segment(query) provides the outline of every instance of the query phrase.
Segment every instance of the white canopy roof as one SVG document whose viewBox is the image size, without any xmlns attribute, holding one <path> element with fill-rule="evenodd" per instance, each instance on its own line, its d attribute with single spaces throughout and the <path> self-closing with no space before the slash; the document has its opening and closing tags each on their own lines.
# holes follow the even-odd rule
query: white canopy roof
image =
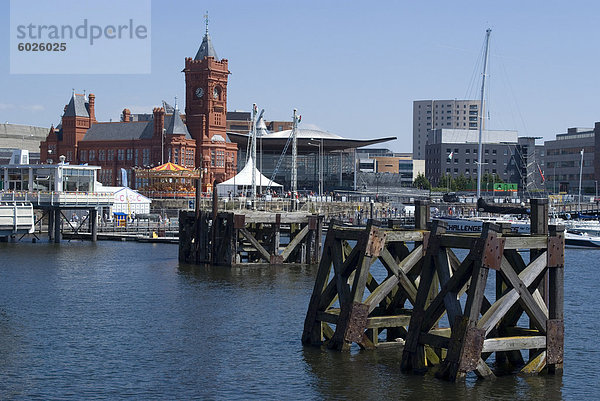
<svg viewBox="0 0 600 401">
<path fill-rule="evenodd" d="M 225 194 L 229 191 L 237 191 L 237 187 L 245 186 L 248 187 L 252 185 L 252 170 L 256 170 L 256 185 L 260 188 L 261 186 L 266 188 L 270 180 L 270 179 L 263 175 L 254 165 L 252 158 L 249 158 L 245 166 L 236 176 L 217 185 L 218 194 Z M 273 181 L 270 187 L 282 187 L 282 185 Z"/>
</svg>

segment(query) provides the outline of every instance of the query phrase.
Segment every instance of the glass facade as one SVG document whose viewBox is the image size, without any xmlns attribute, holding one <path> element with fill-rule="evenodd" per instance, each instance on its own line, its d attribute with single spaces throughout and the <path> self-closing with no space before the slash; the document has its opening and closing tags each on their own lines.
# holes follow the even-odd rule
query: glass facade
<svg viewBox="0 0 600 401">
<path fill-rule="evenodd" d="M 354 166 L 355 154 L 353 149 L 343 151 L 327 152 L 323 153 L 323 190 L 327 192 L 339 189 L 351 190 L 354 185 Z M 297 161 L 298 170 L 297 175 L 297 186 L 299 191 L 307 191 L 318 192 L 319 184 L 319 149 L 315 147 L 316 153 L 298 154 Z M 291 168 L 292 164 L 291 149 L 288 149 L 273 180 L 282 185 L 285 191 L 289 191 L 291 187 Z M 263 175 L 270 179 L 282 153 L 264 152 L 262 157 L 257 153 L 256 165 Z M 241 171 L 247 158 L 246 149 L 241 149 L 238 154 L 238 163 L 237 170 Z"/>
</svg>

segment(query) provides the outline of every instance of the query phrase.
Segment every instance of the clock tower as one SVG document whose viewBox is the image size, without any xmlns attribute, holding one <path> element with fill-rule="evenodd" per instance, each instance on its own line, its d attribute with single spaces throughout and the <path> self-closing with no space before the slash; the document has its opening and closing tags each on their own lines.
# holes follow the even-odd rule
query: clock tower
<svg viewBox="0 0 600 401">
<path fill-rule="evenodd" d="M 203 191 L 210 191 L 213 180 L 223 181 L 236 175 L 237 145 L 227 141 L 226 128 L 228 65 L 228 59 L 219 59 L 214 49 L 208 31 L 208 19 L 206 15 L 206 31 L 201 45 L 194 58 L 186 58 L 185 62 L 186 102 L 185 111 L 188 130 L 196 142 L 197 149 L 196 156 L 196 166 L 204 169 Z"/>
</svg>

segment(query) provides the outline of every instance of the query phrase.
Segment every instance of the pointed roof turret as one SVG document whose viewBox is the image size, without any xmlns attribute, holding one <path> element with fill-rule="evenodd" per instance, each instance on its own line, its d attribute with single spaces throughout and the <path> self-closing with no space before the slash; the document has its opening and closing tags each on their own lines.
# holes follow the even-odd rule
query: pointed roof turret
<svg viewBox="0 0 600 401">
<path fill-rule="evenodd" d="M 218 57 L 214 48 L 208 32 L 208 25 L 209 21 L 208 16 L 208 11 L 205 15 L 205 20 L 206 28 L 205 35 L 202 42 L 200 47 L 194 59 L 195 60 L 201 60 L 207 57 L 212 57 L 218 61 Z"/>
<path fill-rule="evenodd" d="M 175 97 L 175 104 L 172 116 L 167 126 L 165 134 L 170 135 L 184 135 L 186 138 L 191 139 L 191 137 L 187 128 L 183 122 L 180 116 L 177 104 L 177 100 Z"/>
<path fill-rule="evenodd" d="M 90 117 L 89 112 L 89 104 L 87 100 L 84 95 L 79 94 L 75 94 L 74 89 L 69 103 L 66 108 L 63 116 L 71 117 L 75 116 L 80 117 Z"/>
</svg>

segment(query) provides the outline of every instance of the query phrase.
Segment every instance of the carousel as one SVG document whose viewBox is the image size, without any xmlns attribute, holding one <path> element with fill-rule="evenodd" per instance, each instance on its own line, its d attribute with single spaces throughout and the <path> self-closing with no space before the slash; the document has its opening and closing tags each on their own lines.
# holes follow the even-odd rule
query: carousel
<svg viewBox="0 0 600 401">
<path fill-rule="evenodd" d="M 150 169 L 135 169 L 136 188 L 139 192 L 151 198 L 187 198 L 195 196 L 195 184 L 196 180 L 201 178 L 201 171 L 189 169 L 174 163 L 168 162 L 164 164 Z"/>
</svg>

